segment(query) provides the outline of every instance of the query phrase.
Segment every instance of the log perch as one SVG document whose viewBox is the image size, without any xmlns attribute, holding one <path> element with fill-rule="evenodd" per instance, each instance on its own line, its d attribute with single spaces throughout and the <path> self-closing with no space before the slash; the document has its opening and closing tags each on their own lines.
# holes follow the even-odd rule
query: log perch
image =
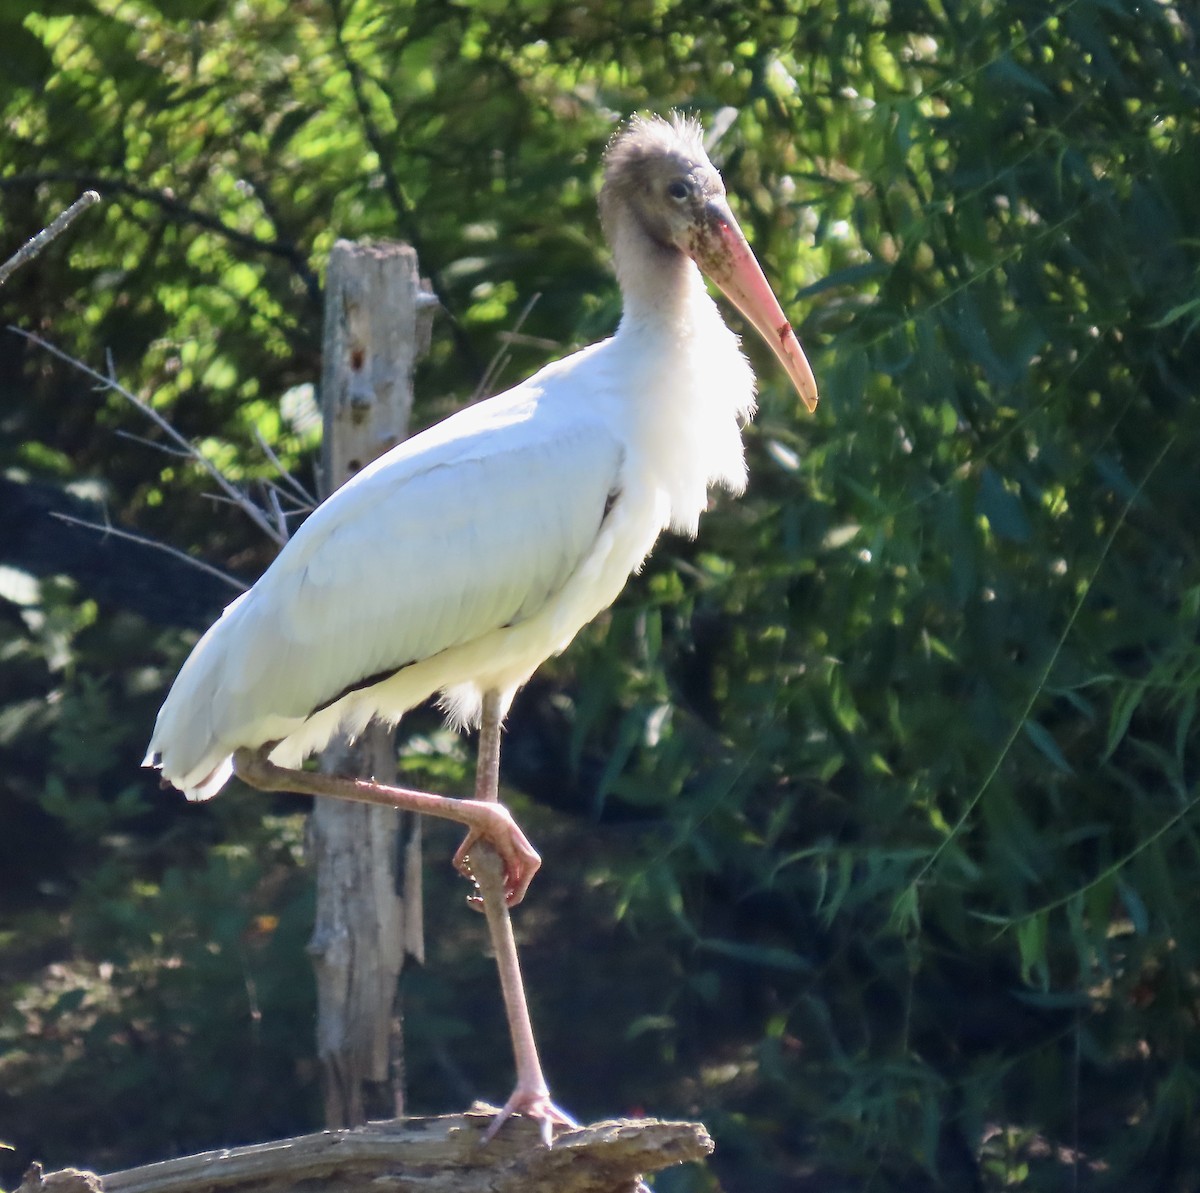
<svg viewBox="0 0 1200 1193">
<path fill-rule="evenodd" d="M 73 1169 L 44 1175 L 35 1164 L 16 1193 L 282 1193 L 319 1186 L 323 1193 L 531 1193 L 635 1193 L 642 1175 L 709 1156 L 714 1148 L 706 1129 L 698 1123 L 635 1119 L 606 1121 L 560 1133 L 550 1149 L 542 1147 L 538 1124 L 515 1117 L 496 1139 L 484 1147 L 479 1140 L 496 1110 L 479 1104 L 464 1114 L 371 1123 L 359 1128 L 332 1130 L 283 1140 L 220 1150 L 164 1161 L 99 1177 Z"/>
</svg>

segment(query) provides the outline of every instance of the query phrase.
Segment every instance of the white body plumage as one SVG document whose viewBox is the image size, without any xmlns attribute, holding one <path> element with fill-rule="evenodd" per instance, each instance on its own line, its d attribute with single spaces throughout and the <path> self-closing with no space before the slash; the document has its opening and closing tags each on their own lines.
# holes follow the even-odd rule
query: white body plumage
<svg viewBox="0 0 1200 1193">
<path fill-rule="evenodd" d="M 740 428 L 753 410 L 754 377 L 691 260 L 681 256 L 669 289 L 626 287 L 626 313 L 615 336 L 547 366 L 522 385 L 458 413 L 391 450 L 330 497 L 311 515 L 252 590 L 233 602 L 193 649 L 159 714 L 146 761 L 194 800 L 212 797 L 230 777 L 233 750 L 275 742 L 271 761 L 293 768 L 340 729 L 357 734 L 373 716 L 392 721 L 437 691 L 455 720 L 475 719 L 483 691 L 497 690 L 507 702 L 544 659 L 562 650 L 583 626 L 611 603 L 667 526 L 693 535 L 713 484 L 738 492 L 746 483 Z"/>
</svg>

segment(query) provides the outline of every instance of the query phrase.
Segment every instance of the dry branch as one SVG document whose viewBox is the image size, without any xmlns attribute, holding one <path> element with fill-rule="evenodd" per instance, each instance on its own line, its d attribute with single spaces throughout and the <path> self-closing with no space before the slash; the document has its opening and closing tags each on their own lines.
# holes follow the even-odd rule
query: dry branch
<svg viewBox="0 0 1200 1193">
<path fill-rule="evenodd" d="M 714 1145 L 701 1124 L 650 1120 L 616 1120 L 560 1133 L 550 1150 L 542 1146 L 537 1123 L 514 1118 L 495 1141 L 483 1147 L 479 1140 L 496 1110 L 481 1105 L 466 1114 L 375 1123 L 359 1128 L 330 1131 L 273 1142 L 209 1152 L 106 1175 L 89 1187 L 83 1173 L 32 1174 L 17 1193 L 64 1193 L 102 1188 L 103 1193 L 285 1193 L 305 1186 L 329 1193 L 523 1193 L 630 1193 L 639 1186 L 640 1175 L 709 1156 Z"/>
<path fill-rule="evenodd" d="M 207 473 L 230 502 L 245 513 L 256 526 L 272 541 L 281 548 L 287 538 L 286 527 L 281 531 L 244 491 L 226 477 L 220 469 L 182 435 L 168 420 L 146 401 L 121 384 L 116 378 L 111 356 L 108 361 L 108 374 L 103 374 L 41 337 L 11 324 L 8 330 L 75 368 L 98 383 L 101 391 L 111 391 L 122 397 L 162 431 L 174 446 L 172 454 L 182 454 L 193 460 Z"/>
<path fill-rule="evenodd" d="M 100 195 L 93 190 L 87 190 L 71 205 L 57 216 L 50 224 L 35 235 L 16 253 L 0 266 L 0 286 L 19 267 L 36 256 L 50 243 L 65 231 L 81 212 L 100 201 Z"/>
<path fill-rule="evenodd" d="M 96 532 L 102 537 L 111 536 L 164 552 L 222 581 L 239 592 L 245 592 L 247 586 L 240 580 L 203 561 L 165 543 L 115 527 L 109 522 L 94 522 L 57 511 L 50 511 L 50 516 L 66 524 Z"/>
<path fill-rule="evenodd" d="M 255 252 L 270 254 L 285 260 L 302 280 L 311 303 L 319 304 L 321 296 L 319 280 L 309 265 L 306 254 L 295 243 L 278 238 L 267 240 L 239 230 L 211 214 L 182 202 L 167 188 L 157 190 L 140 186 L 121 177 L 69 170 L 10 175 L 0 178 L 0 191 L 40 186 L 47 183 L 70 182 L 88 187 L 106 197 L 122 195 L 153 204 L 179 224 L 191 224 L 219 234 L 231 244 Z"/>
</svg>

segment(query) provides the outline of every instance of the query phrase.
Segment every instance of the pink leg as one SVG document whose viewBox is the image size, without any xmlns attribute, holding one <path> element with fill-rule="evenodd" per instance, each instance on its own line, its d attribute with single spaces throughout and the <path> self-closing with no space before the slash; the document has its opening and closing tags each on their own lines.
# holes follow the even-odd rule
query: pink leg
<svg viewBox="0 0 1200 1193">
<path fill-rule="evenodd" d="M 234 755 L 234 772 L 250 786 L 267 791 L 286 791 L 345 799 L 407 810 L 451 820 L 469 826 L 469 842 L 487 841 L 502 863 L 503 902 L 514 906 L 522 900 L 541 860 L 508 811 L 493 798 L 489 800 L 464 800 L 374 783 L 369 781 L 279 767 L 266 759 L 270 746 L 258 750 L 240 749 Z M 456 854 L 455 863 L 461 871 L 473 876 Z"/>
<path fill-rule="evenodd" d="M 471 839 L 477 835 L 472 831 L 456 856 L 475 878 L 494 949 L 514 1053 L 517 1077 L 514 1091 L 485 1134 L 484 1143 L 493 1138 L 507 1119 L 519 1112 L 540 1122 L 544 1144 L 551 1146 L 554 1125 L 575 1127 L 575 1121 L 551 1102 L 535 1042 L 506 896 L 507 880 L 496 851 Z M 501 715 L 498 694 L 489 691 L 484 698 L 475 793 L 476 801 L 498 805 L 498 783 Z"/>
</svg>

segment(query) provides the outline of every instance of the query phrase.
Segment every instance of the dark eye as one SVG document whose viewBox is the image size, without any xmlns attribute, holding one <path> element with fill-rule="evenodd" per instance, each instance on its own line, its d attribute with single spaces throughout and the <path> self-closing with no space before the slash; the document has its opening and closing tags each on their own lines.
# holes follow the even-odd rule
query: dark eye
<svg viewBox="0 0 1200 1193">
<path fill-rule="evenodd" d="M 673 199 L 679 201 L 685 200 L 690 195 L 690 189 L 687 183 L 681 180 L 673 180 L 667 187 L 667 193 Z"/>
</svg>

